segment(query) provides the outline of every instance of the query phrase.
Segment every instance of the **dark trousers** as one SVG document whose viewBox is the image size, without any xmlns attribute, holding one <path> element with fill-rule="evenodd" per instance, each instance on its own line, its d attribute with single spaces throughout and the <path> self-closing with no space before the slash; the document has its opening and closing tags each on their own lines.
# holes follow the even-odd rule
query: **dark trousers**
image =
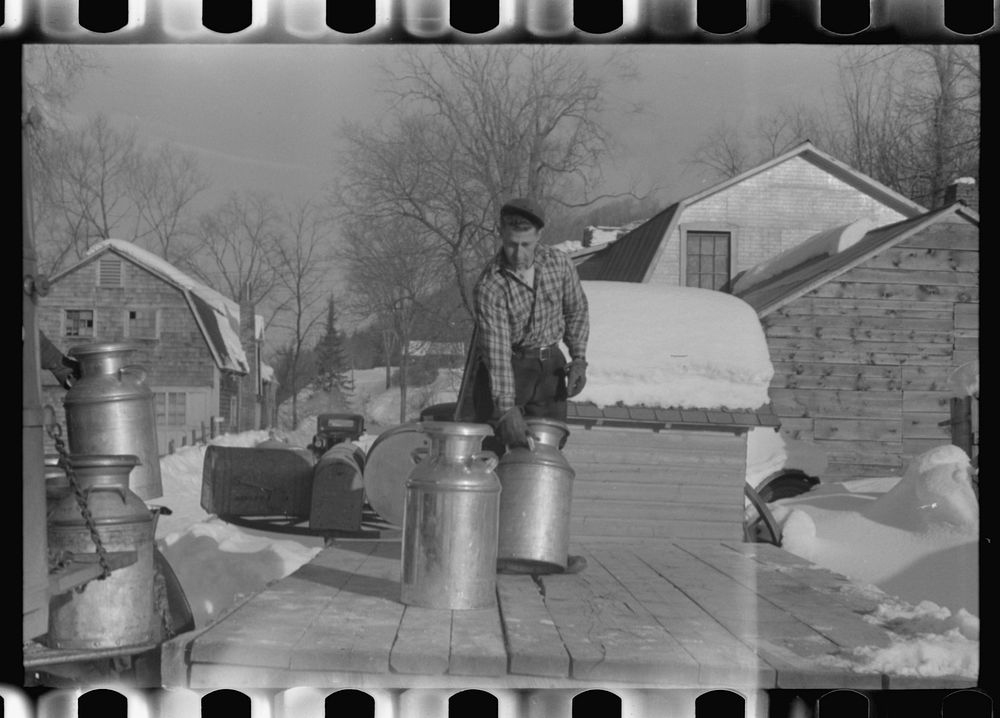
<svg viewBox="0 0 1000 718">
<path fill-rule="evenodd" d="M 567 363 L 561 351 L 553 351 L 545 360 L 514 356 L 511 361 L 515 380 L 515 405 L 522 407 L 525 417 L 543 417 L 565 422 L 567 394 L 566 375 Z M 489 371 L 481 362 L 477 370 L 473 390 L 473 400 L 475 411 L 475 422 L 494 424 L 501 414 L 493 402 Z M 502 455 L 506 448 L 494 437 L 486 437 L 482 447 Z"/>
</svg>

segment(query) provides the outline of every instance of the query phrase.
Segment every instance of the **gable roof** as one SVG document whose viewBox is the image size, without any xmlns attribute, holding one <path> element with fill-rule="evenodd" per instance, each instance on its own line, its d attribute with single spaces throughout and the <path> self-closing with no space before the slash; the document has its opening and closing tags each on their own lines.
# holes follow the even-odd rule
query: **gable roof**
<svg viewBox="0 0 1000 718">
<path fill-rule="evenodd" d="M 51 281 L 55 281 L 106 253 L 112 253 L 136 264 L 178 289 L 183 295 L 202 334 L 217 366 L 221 370 L 244 374 L 249 370 L 248 361 L 240 340 L 240 309 L 237 303 L 185 274 L 162 258 L 130 242 L 116 239 L 106 239 L 95 244 L 81 261 L 54 276 Z"/>
<path fill-rule="evenodd" d="M 858 190 L 867 194 L 908 218 L 917 216 L 928 210 L 901 194 L 818 149 L 808 140 L 761 164 L 678 201 L 601 251 L 586 256 L 582 252 L 572 254 L 582 278 L 618 281 L 645 282 L 652 271 L 663 248 L 665 239 L 671 235 L 685 208 L 793 158 L 802 158 Z"/>
<path fill-rule="evenodd" d="M 958 215 L 978 227 L 979 215 L 961 203 L 957 202 L 946 207 L 928 212 L 916 217 L 876 228 L 866 233 L 862 238 L 841 251 L 830 255 L 813 256 L 797 266 L 789 268 L 773 277 L 752 286 L 736 295 L 751 305 L 760 316 L 765 316 L 919 232 L 946 217 Z"/>
</svg>

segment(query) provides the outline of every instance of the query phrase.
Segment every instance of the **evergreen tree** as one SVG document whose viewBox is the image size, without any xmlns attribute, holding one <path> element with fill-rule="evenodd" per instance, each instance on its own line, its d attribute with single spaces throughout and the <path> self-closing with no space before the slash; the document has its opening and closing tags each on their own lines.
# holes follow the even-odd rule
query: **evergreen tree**
<svg viewBox="0 0 1000 718">
<path fill-rule="evenodd" d="M 350 372 L 350 365 L 345 347 L 345 336 L 337 329 L 337 317 L 334 298 L 332 294 L 328 301 L 328 307 L 324 334 L 317 343 L 315 352 L 317 367 L 316 382 L 319 388 L 329 391 L 337 389 L 347 392 L 353 391 L 353 383 Z"/>
</svg>

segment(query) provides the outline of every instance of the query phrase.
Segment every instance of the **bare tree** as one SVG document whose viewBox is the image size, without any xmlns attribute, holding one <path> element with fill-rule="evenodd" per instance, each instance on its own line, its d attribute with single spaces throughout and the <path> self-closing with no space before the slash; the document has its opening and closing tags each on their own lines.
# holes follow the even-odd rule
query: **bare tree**
<svg viewBox="0 0 1000 718">
<path fill-rule="evenodd" d="M 412 220 L 390 219 L 377 224 L 369 222 L 345 225 L 343 233 L 344 243 L 337 255 L 344 264 L 351 290 L 347 305 L 353 314 L 360 317 L 373 317 L 382 326 L 387 358 L 395 347 L 399 353 L 400 422 L 406 422 L 409 354 L 413 330 L 421 315 L 428 311 L 428 304 L 441 287 L 446 276 L 440 263 L 434 261 L 433 242 L 422 224 Z"/>
<path fill-rule="evenodd" d="M 237 302 L 250 298 L 258 305 L 268 299 L 279 282 L 275 269 L 275 256 L 282 232 L 282 218 L 272 198 L 264 194 L 234 192 L 220 206 L 200 216 L 195 238 L 199 250 L 185 264 L 185 268 L 209 286 L 214 287 Z"/>
<path fill-rule="evenodd" d="M 293 427 L 298 425 L 297 389 L 299 385 L 299 372 L 302 355 L 325 316 L 327 289 L 326 282 L 331 266 L 329 221 L 319 213 L 311 203 L 305 202 L 285 214 L 281 221 L 282 237 L 274 245 L 273 251 L 267 255 L 276 283 L 276 297 L 281 308 L 274 321 L 275 326 L 288 332 L 289 340 L 285 347 L 288 375 L 291 383 L 292 417 Z"/>
<path fill-rule="evenodd" d="M 930 208 L 941 204 L 946 186 L 963 174 L 978 178 L 980 143 L 980 73 L 977 46 L 876 46 L 845 49 L 839 60 L 839 84 L 836 95 L 819 108 L 784 107 L 758 120 L 755 127 L 745 132 L 721 122 L 693 152 L 688 164 L 708 167 L 716 177 L 731 177 L 779 154 L 806 138 L 851 166 Z"/>
<path fill-rule="evenodd" d="M 210 182 L 203 172 L 192 154 L 179 151 L 174 145 L 163 143 L 145 156 L 137 168 L 133 180 L 133 195 L 140 220 L 144 227 L 143 236 L 154 252 L 168 261 L 181 261 L 192 249 L 180 246 L 180 241 L 191 236 L 193 232 L 189 211 L 194 200 L 204 191 L 210 187 Z"/>
<path fill-rule="evenodd" d="M 404 219 L 432 243 L 434 256 L 448 263 L 452 281 L 458 284 L 462 302 L 471 316 L 471 291 L 475 273 L 494 250 L 495 217 L 504 198 L 527 195 L 551 204 L 590 203 L 600 198 L 592 194 L 611 140 L 599 122 L 608 78 L 596 76 L 564 49 L 550 46 L 445 46 L 428 53 L 414 48 L 401 57 L 405 71 L 387 70 L 393 105 L 384 122 L 378 126 L 347 125 L 342 130 L 349 146 L 343 157 L 343 181 L 335 199 L 351 223 Z"/>
</svg>

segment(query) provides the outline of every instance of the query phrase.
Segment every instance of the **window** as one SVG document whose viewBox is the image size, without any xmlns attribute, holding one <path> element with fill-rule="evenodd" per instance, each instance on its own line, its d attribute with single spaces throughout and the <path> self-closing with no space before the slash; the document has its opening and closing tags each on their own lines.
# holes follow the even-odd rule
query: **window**
<svg viewBox="0 0 1000 718">
<path fill-rule="evenodd" d="M 71 337 L 94 337 L 94 310 L 67 309 L 65 309 L 64 336 Z"/>
<path fill-rule="evenodd" d="M 98 286 L 105 287 L 119 287 L 123 286 L 123 264 L 121 260 L 115 257 L 100 258 L 97 263 L 97 276 Z"/>
<path fill-rule="evenodd" d="M 731 238 L 729 232 L 687 231 L 686 238 L 685 282 L 687 286 L 706 288 L 718 290 L 727 290 L 730 278 Z"/>
<path fill-rule="evenodd" d="M 155 392 L 156 412 L 156 424 L 163 426 L 184 426 L 186 422 L 186 392 Z"/>
<path fill-rule="evenodd" d="M 131 338 L 156 339 L 158 335 L 158 322 L 157 324 L 158 312 L 156 309 L 128 309 L 125 313 L 125 336 Z"/>
</svg>

